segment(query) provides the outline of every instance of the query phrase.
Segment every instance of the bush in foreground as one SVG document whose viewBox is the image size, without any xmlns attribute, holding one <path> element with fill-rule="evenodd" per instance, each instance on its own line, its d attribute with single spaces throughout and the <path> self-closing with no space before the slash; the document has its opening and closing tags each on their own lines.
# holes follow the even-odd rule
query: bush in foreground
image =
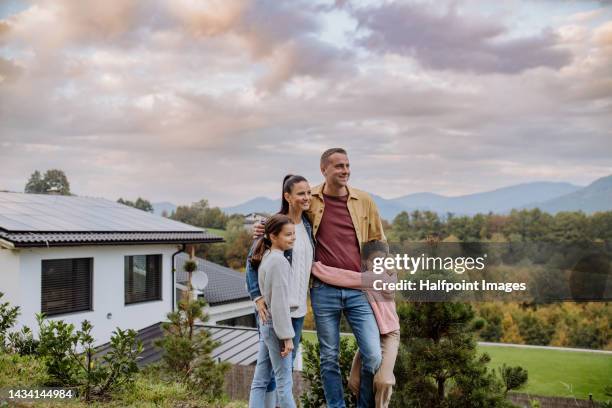
<svg viewBox="0 0 612 408">
<path fill-rule="evenodd" d="M 302 341 L 303 353 L 303 366 L 302 377 L 309 383 L 310 387 L 300 397 L 303 408 L 317 408 L 326 406 L 326 402 L 320 374 L 320 348 L 318 342 L 314 343 L 307 341 Z M 341 373 L 343 384 L 345 404 L 347 408 L 356 407 L 356 402 L 355 398 L 351 393 L 348 387 L 348 377 L 350 373 L 353 358 L 357 349 L 356 343 L 351 340 L 348 336 L 341 336 L 340 341 L 339 360 Z"/>
<path fill-rule="evenodd" d="M 95 357 L 94 337 L 90 335 L 93 327 L 89 321 L 83 321 L 80 329 L 75 331 L 75 327 L 60 320 L 56 321 L 47 321 L 40 313 L 37 317 L 39 328 L 39 343 L 37 349 L 37 354 L 44 362 L 49 378 L 45 385 L 64 387 L 78 387 L 85 400 L 109 398 L 110 392 L 123 389 L 133 384 L 135 374 L 139 371 L 136 362 L 143 349 L 142 342 L 138 340 L 136 331 L 116 329 L 111 337 L 109 352 L 101 357 Z"/>
</svg>

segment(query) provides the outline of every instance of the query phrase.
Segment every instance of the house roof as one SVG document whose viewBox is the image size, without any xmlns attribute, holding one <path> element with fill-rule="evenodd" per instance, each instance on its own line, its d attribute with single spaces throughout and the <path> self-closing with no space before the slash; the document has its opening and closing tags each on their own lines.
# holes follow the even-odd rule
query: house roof
<svg viewBox="0 0 612 408">
<path fill-rule="evenodd" d="M 225 361 L 232 364 L 247 365 L 256 363 L 259 344 L 259 336 L 256 328 L 236 327 L 209 325 L 198 325 L 197 330 L 208 330 L 212 339 L 218 341 L 219 345 L 212 351 L 211 356 L 218 361 Z M 137 337 L 143 342 L 143 351 L 137 364 L 142 367 L 160 360 L 163 354 L 162 350 L 154 345 L 155 340 L 162 337 L 163 333 L 161 327 L 161 323 L 157 323 L 138 331 Z M 98 348 L 95 356 L 98 357 L 102 356 L 110 350 L 110 343 L 106 343 Z"/>
<path fill-rule="evenodd" d="M 204 298 L 211 306 L 244 300 L 249 300 L 250 298 L 245 285 L 245 275 L 230 268 L 222 266 L 200 258 L 196 257 L 194 259 L 198 265 L 197 270 L 202 271 L 208 276 L 208 285 L 202 290 Z M 183 269 L 184 262 L 190 258 L 186 253 L 180 253 L 176 257 L 177 282 L 186 283 L 188 279 L 188 275 Z"/>
<path fill-rule="evenodd" d="M 148 243 L 202 243 L 223 242 L 222 238 L 214 235 L 201 228 L 172 220 L 102 198 L 4 192 L 0 192 L 0 239 L 7 241 L 17 247 L 48 246 L 141 244 Z"/>
</svg>

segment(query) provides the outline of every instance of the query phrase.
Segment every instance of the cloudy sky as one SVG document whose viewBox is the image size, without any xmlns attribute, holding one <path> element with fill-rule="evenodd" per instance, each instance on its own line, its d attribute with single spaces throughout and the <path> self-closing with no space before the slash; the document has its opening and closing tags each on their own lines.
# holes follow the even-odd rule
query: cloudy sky
<svg viewBox="0 0 612 408">
<path fill-rule="evenodd" d="M 321 180 L 317 161 L 323 149 L 339 146 L 348 149 L 353 169 L 351 184 L 387 198 L 423 191 L 454 195 L 483 191 L 518 183 L 543 180 L 566 181 L 582 185 L 612 173 L 612 1 L 530 0 L 374 1 L 124 0 L 102 1 L 60 0 L 0 0 L 0 188 L 22 192 L 27 178 L 36 169 L 61 168 L 67 173 L 73 192 L 80 195 L 135 198 L 186 203 L 207 197 L 213 205 L 232 205 L 260 195 L 276 197 L 284 173 L 301 173 L 315 184 Z"/>
</svg>

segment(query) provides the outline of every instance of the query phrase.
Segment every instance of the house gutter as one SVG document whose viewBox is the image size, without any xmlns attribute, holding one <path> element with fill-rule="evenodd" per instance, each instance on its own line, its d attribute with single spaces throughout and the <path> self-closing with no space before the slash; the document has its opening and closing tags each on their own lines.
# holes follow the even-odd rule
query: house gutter
<svg viewBox="0 0 612 408">
<path fill-rule="evenodd" d="M 176 270 L 175 263 L 175 256 L 182 252 L 185 252 L 186 246 L 185 242 L 183 243 L 178 251 L 172 254 L 172 272 L 171 276 L 172 280 L 172 312 L 176 311 L 175 310 L 175 291 L 176 293 L 175 284 L 175 274 Z"/>
</svg>

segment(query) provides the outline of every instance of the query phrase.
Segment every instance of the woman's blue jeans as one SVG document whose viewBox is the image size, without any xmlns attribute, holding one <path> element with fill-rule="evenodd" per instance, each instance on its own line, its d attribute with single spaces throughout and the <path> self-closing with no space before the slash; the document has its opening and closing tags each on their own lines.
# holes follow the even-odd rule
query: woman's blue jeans
<svg viewBox="0 0 612 408">
<path fill-rule="evenodd" d="M 270 320 L 263 325 L 260 324 L 258 315 L 256 313 L 256 319 L 259 329 L 259 349 L 257 359 L 257 363 L 251 387 L 249 402 L 249 407 L 266 408 L 272 408 L 276 406 L 277 400 L 283 407 L 278 391 L 276 377 L 270 355 L 274 352 L 268 348 L 263 331 L 264 331 L 270 322 L 270 328 L 272 328 Z M 299 318 L 292 318 L 292 323 L 295 334 L 293 339 L 294 349 L 291 358 L 291 371 L 296 356 L 301 337 L 304 321 L 304 317 Z M 276 352 L 280 358 L 280 348 Z M 278 347 L 278 338 L 274 344 Z"/>
</svg>

